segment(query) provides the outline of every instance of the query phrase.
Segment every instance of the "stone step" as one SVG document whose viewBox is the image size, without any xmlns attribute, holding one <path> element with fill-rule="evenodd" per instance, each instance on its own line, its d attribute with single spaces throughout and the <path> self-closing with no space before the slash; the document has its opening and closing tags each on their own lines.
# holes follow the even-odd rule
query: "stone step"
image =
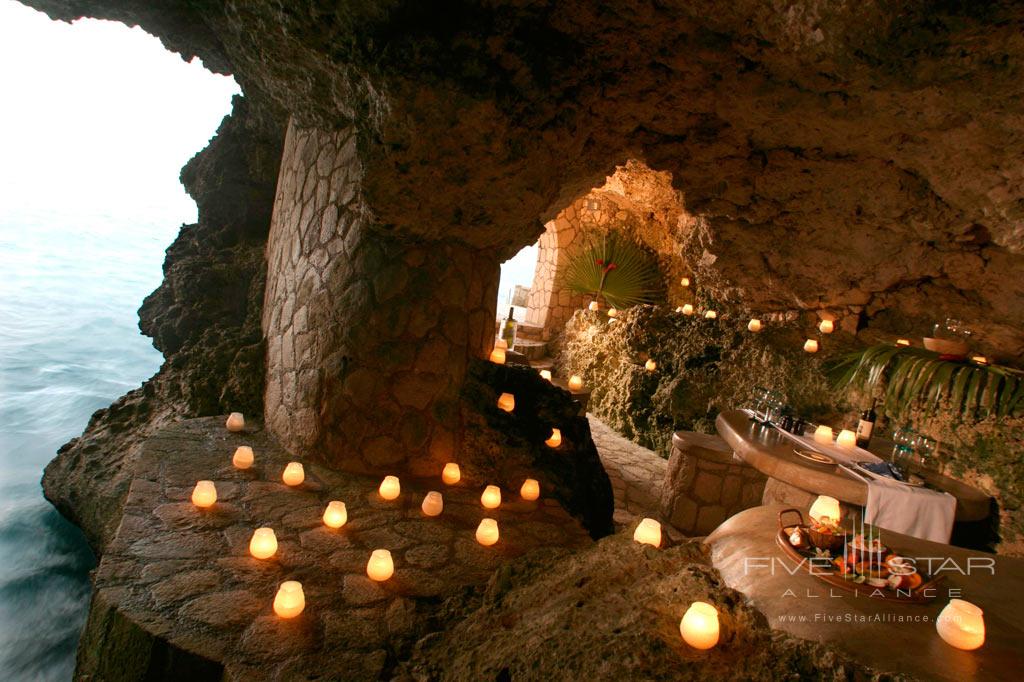
<svg viewBox="0 0 1024 682">
<path fill-rule="evenodd" d="M 543 341 L 543 327 L 541 327 L 520 323 L 517 327 L 517 339 L 540 341 Z"/>
<path fill-rule="evenodd" d="M 554 365 L 554 359 L 550 357 L 546 356 L 538 359 L 533 359 L 529 361 L 530 366 L 539 371 L 543 369 L 551 370 Z"/>
<path fill-rule="evenodd" d="M 547 342 L 524 339 L 517 339 L 515 345 L 514 350 L 530 360 L 539 359 L 547 356 Z"/>
</svg>

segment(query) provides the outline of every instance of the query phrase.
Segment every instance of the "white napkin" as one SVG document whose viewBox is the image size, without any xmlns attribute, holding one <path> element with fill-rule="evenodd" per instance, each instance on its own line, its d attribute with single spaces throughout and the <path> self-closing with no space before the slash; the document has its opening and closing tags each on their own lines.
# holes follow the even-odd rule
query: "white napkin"
<svg viewBox="0 0 1024 682">
<path fill-rule="evenodd" d="M 867 472 L 850 471 L 868 484 L 868 494 L 864 521 L 869 524 L 908 535 L 945 544 L 949 543 L 955 517 L 956 498 L 948 493 L 909 485 Z"/>
</svg>

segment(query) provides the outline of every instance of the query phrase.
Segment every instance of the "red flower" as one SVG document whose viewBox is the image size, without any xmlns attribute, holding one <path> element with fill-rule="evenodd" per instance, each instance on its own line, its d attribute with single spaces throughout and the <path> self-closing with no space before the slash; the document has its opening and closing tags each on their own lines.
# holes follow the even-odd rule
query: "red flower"
<svg viewBox="0 0 1024 682">
<path fill-rule="evenodd" d="M 604 260 L 602 259 L 597 259 L 596 262 L 597 265 L 604 265 Z"/>
<path fill-rule="evenodd" d="M 613 263 L 609 263 L 606 269 L 606 272 L 609 272 L 617 268 L 617 265 Z"/>
</svg>

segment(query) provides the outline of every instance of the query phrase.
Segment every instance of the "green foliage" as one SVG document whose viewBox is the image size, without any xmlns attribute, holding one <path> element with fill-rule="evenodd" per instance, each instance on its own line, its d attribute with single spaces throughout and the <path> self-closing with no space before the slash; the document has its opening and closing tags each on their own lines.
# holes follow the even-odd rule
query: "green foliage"
<svg viewBox="0 0 1024 682">
<path fill-rule="evenodd" d="M 870 347 L 847 356 L 835 365 L 832 371 L 838 390 L 858 390 L 871 394 L 882 392 L 883 410 L 890 416 L 901 417 L 914 407 L 932 415 L 941 409 L 969 418 L 987 415 L 1006 416 L 1024 407 L 1024 372 L 1001 366 L 986 366 L 965 362 L 944 360 L 936 353 L 922 349 L 883 344 Z"/>
<path fill-rule="evenodd" d="M 603 298 L 609 305 L 622 309 L 635 305 L 654 302 L 661 292 L 661 276 L 655 256 L 627 238 L 612 231 L 605 233 L 571 255 L 566 270 L 566 284 L 572 290 L 579 293 Z"/>
</svg>

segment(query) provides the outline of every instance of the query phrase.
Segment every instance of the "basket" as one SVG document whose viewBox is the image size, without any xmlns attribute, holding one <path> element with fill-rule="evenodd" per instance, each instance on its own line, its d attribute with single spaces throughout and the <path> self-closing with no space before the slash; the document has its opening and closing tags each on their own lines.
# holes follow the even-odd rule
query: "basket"
<svg viewBox="0 0 1024 682">
<path fill-rule="evenodd" d="M 828 550 L 835 555 L 842 548 L 846 541 L 846 537 L 845 533 L 835 534 L 826 534 L 813 530 L 809 525 L 805 524 L 802 514 L 798 509 L 792 508 L 783 510 L 778 513 L 778 519 L 780 528 L 785 529 L 788 527 L 796 527 L 808 538 L 811 545 L 822 550 Z M 799 519 L 799 523 L 787 525 L 783 520 L 783 516 L 789 513 L 796 514 Z"/>
<path fill-rule="evenodd" d="M 958 340 L 942 339 L 930 337 L 924 337 L 923 342 L 924 346 L 927 350 L 938 353 L 941 355 L 964 356 L 968 353 L 969 348 L 966 342 Z"/>
</svg>

